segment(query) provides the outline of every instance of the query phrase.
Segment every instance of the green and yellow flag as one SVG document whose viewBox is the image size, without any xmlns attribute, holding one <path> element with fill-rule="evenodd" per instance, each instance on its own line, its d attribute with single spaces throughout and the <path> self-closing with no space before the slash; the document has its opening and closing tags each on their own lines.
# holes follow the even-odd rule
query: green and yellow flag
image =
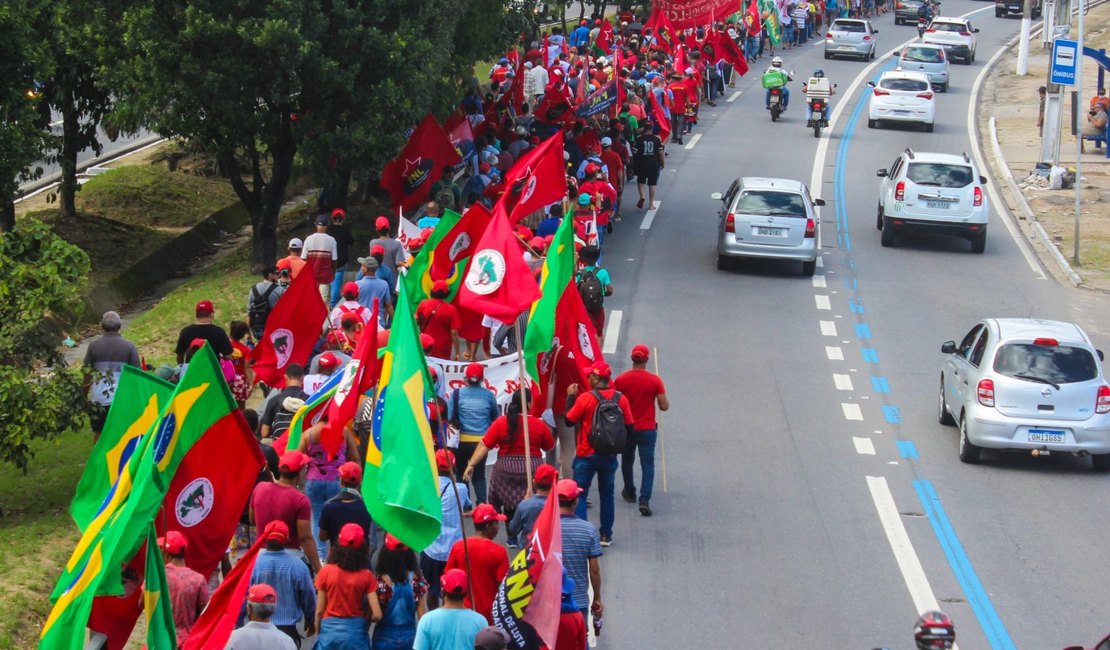
<svg viewBox="0 0 1110 650">
<path fill-rule="evenodd" d="M 147 647 L 152 650 L 162 648 L 177 648 L 176 628 L 172 611 L 162 554 L 158 542 L 155 526 L 153 522 L 148 528 L 143 591 L 144 609 L 147 626 Z"/>
<path fill-rule="evenodd" d="M 404 277 L 404 282 L 415 304 L 430 296 L 430 292 L 432 281 L 429 274 L 434 261 L 434 256 L 439 244 L 454 228 L 463 217 L 455 211 L 445 209 L 440 220 L 427 240 L 422 245 L 419 252 L 415 256 Z M 451 288 L 451 295 L 448 300 L 452 299 L 462 278 L 461 272 L 457 271 L 455 277 L 449 278 L 448 283 Z"/>
<path fill-rule="evenodd" d="M 401 282 L 389 343 L 382 361 L 382 370 L 366 460 L 362 493 L 372 519 L 407 545 L 418 551 L 427 547 L 440 533 L 442 516 L 430 426 L 425 410 L 426 396 L 432 394 L 407 287 Z"/>
<path fill-rule="evenodd" d="M 764 28 L 773 45 L 778 46 L 782 39 L 782 33 L 778 10 L 776 6 L 775 0 L 760 0 L 760 11 Z"/>
<path fill-rule="evenodd" d="M 132 557 L 145 540 L 147 532 L 161 506 L 173 476 L 184 457 L 209 427 L 237 406 L 224 379 L 217 358 L 208 345 L 196 353 L 158 421 L 144 436 L 86 528 L 76 548 L 65 566 L 52 596 L 55 602 L 42 630 L 39 644 L 40 650 L 80 650 L 83 646 L 85 630 L 94 595 L 120 595 L 124 591 L 119 579 L 119 567 Z"/>
<path fill-rule="evenodd" d="M 524 351 L 529 373 L 532 377 L 538 377 L 537 358 L 551 349 L 555 330 L 555 316 L 558 304 L 564 291 L 570 283 L 575 271 L 575 256 L 573 218 L 568 212 L 556 232 L 550 246 L 542 268 L 540 282 L 541 298 L 533 303 L 525 330 Z"/>
</svg>

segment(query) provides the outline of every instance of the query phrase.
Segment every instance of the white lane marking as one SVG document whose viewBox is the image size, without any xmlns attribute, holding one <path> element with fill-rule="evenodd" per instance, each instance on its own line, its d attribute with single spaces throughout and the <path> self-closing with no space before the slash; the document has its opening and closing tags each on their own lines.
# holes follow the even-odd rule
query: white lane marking
<svg viewBox="0 0 1110 650">
<path fill-rule="evenodd" d="M 815 261 L 816 263 L 816 267 L 819 268 L 823 268 L 824 266 L 822 257 L 818 257 Z"/>
<path fill-rule="evenodd" d="M 690 150 L 694 148 L 697 143 L 700 139 L 703 134 L 699 133 L 694 135 L 689 142 L 684 147 L 685 149 Z"/>
<path fill-rule="evenodd" d="M 726 103 L 731 103 L 733 102 L 741 96 L 743 92 L 742 90 L 733 93 L 726 101 Z"/>
<path fill-rule="evenodd" d="M 875 455 L 875 448 L 871 438 L 853 437 L 852 440 L 857 453 L 861 455 Z"/>
<path fill-rule="evenodd" d="M 613 354 L 616 352 L 620 331 L 620 327 L 623 314 L 622 310 L 613 310 L 609 312 L 605 332 L 604 342 L 602 350 L 603 354 Z"/>
<path fill-rule="evenodd" d="M 835 321 L 827 321 L 823 320 L 819 322 L 822 335 L 827 336 L 837 336 L 837 332 L 836 325 Z"/>
<path fill-rule="evenodd" d="M 839 347 L 826 346 L 825 349 L 828 360 L 843 361 L 844 359 L 843 350 Z"/>
<path fill-rule="evenodd" d="M 885 477 L 866 476 L 866 480 L 878 513 L 879 518 L 916 609 L 919 612 L 937 609 L 938 603 L 923 568 L 902 522 Z"/>
<path fill-rule="evenodd" d="M 850 375 L 844 374 L 833 374 L 834 383 L 837 390 L 848 391 L 852 391 L 854 388 Z"/>
<path fill-rule="evenodd" d="M 831 310 L 831 302 L 829 296 L 825 295 L 814 295 L 817 310 Z"/>
<path fill-rule="evenodd" d="M 661 204 L 661 201 L 657 201 L 646 211 L 640 227 L 641 230 L 648 230 L 652 225 L 657 212 Z"/>
<path fill-rule="evenodd" d="M 827 282 L 825 276 L 821 275 L 813 275 L 812 278 L 812 283 L 814 288 L 827 288 Z M 820 261 L 821 257 L 817 259 Z"/>
<path fill-rule="evenodd" d="M 862 421 L 863 419 L 862 412 L 858 404 L 850 403 L 841 403 L 842 410 L 845 418 L 851 421 Z"/>
<path fill-rule="evenodd" d="M 597 638 L 593 630 L 593 625 L 588 622 L 586 626 L 587 628 L 587 638 L 589 647 L 596 647 L 597 643 Z M 588 587 L 588 599 L 590 604 L 592 604 L 594 592 L 593 593 L 592 583 Z M 590 607 L 589 603 L 586 607 Z M 592 611 L 590 615 L 592 617 Z"/>
</svg>

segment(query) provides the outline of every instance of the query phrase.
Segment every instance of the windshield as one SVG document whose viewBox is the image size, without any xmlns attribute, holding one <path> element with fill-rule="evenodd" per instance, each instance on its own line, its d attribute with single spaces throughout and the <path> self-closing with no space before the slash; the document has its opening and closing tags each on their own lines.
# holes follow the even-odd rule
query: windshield
<svg viewBox="0 0 1110 650">
<path fill-rule="evenodd" d="M 840 20 L 834 22 L 831 28 L 832 31 L 838 31 L 862 33 L 865 31 L 864 24 L 861 22 L 838 21 Z"/>
<path fill-rule="evenodd" d="M 807 217 L 804 203 L 801 194 L 771 191 L 746 191 L 738 197 L 734 212 L 739 213 L 760 216 L 792 216 L 802 218 Z"/>
<path fill-rule="evenodd" d="M 879 84 L 881 88 L 891 90 L 898 91 L 921 92 L 930 89 L 930 84 L 926 82 L 912 79 L 895 78 L 881 80 Z"/>
<path fill-rule="evenodd" d="M 930 29 L 935 31 L 956 32 L 966 32 L 967 30 L 963 24 L 958 23 L 934 21 L 930 26 Z"/>
<path fill-rule="evenodd" d="M 942 50 L 936 48 L 918 47 L 908 47 L 903 50 L 903 59 L 916 62 L 942 62 Z"/>
<path fill-rule="evenodd" d="M 1092 354 L 1084 348 L 1064 346 L 1046 346 L 1023 343 L 1003 344 L 996 353 L 994 364 L 994 371 L 1007 376 L 1034 382 L 1060 384 L 1088 381 L 1097 377 L 1097 364 Z"/>
<path fill-rule="evenodd" d="M 936 186 L 940 187 L 953 188 L 965 187 L 973 181 L 972 167 L 963 165 L 936 163 L 910 163 L 907 172 L 907 179 L 919 185 Z"/>
</svg>

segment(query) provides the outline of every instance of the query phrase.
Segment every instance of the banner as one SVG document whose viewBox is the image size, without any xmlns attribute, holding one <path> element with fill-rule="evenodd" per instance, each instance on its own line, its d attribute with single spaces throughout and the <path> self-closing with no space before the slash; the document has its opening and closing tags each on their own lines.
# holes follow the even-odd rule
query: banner
<svg viewBox="0 0 1110 650">
<path fill-rule="evenodd" d="M 484 367 L 484 386 L 492 391 L 499 406 L 504 410 L 520 386 L 517 353 L 478 362 Z M 429 365 L 437 365 L 444 373 L 446 391 L 448 395 L 455 389 L 465 385 L 465 368 L 471 361 L 452 361 L 428 356 Z M 529 384 L 532 379 L 528 377 Z"/>
<path fill-rule="evenodd" d="M 676 29 L 681 30 L 692 28 L 703 27 L 716 17 L 722 18 L 740 11 L 741 5 L 740 0 L 653 0 L 653 10 L 658 9 L 664 12 Z"/>
<path fill-rule="evenodd" d="M 603 87 L 586 97 L 579 107 L 576 110 L 576 116 L 580 118 L 586 118 L 603 112 L 607 110 L 615 104 L 617 100 L 617 81 L 614 79 L 605 84 Z"/>
</svg>

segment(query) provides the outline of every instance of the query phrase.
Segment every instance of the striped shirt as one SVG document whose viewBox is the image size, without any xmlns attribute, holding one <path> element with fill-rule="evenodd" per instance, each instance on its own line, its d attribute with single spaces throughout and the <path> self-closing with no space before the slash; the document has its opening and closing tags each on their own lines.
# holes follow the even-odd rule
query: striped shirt
<svg viewBox="0 0 1110 650">
<path fill-rule="evenodd" d="M 259 552 L 250 580 L 251 585 L 262 583 L 270 585 L 278 595 L 276 606 L 271 622 L 277 626 L 294 626 L 302 617 L 307 620 L 314 615 L 316 606 L 316 593 L 308 566 L 299 555 L 286 549 L 275 551 L 263 549 Z"/>
<path fill-rule="evenodd" d="M 808 16 L 807 8 L 800 6 L 794 10 L 794 17 L 797 28 L 801 29 L 805 28 Z"/>
<path fill-rule="evenodd" d="M 589 606 L 588 590 L 589 586 L 589 559 L 603 556 L 598 530 L 592 524 L 572 514 L 561 514 L 561 521 L 563 564 L 568 574 L 575 582 L 574 598 L 580 606 Z"/>
</svg>

